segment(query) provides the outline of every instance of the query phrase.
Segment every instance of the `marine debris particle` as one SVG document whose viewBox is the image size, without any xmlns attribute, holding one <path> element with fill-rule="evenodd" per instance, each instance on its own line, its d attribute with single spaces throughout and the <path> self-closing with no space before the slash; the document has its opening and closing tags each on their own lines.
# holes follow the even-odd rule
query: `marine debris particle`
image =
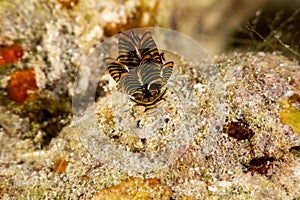
<svg viewBox="0 0 300 200">
<path fill-rule="evenodd" d="M 272 162 L 276 159 L 273 157 L 263 156 L 261 157 L 256 157 L 250 160 L 249 164 L 248 165 L 244 165 L 246 166 L 247 170 L 245 170 L 246 173 L 251 172 L 252 176 L 255 172 L 261 175 L 266 175 L 268 171 L 273 165 L 273 163 Z"/>
<path fill-rule="evenodd" d="M 23 56 L 23 50 L 22 46 L 15 44 L 14 45 L 8 46 L 0 46 L 0 67 L 5 66 L 11 64 L 13 64 L 19 61 Z"/>
<path fill-rule="evenodd" d="M 234 138 L 238 140 L 250 140 L 254 135 L 255 134 L 253 130 L 249 128 L 249 126 L 248 122 L 242 119 L 238 119 L 236 122 L 232 121 L 228 123 L 224 126 L 224 130 L 227 135 L 228 133 L 228 136 Z"/>
<path fill-rule="evenodd" d="M 60 157 L 61 158 L 56 159 L 55 163 L 54 164 L 53 172 L 58 173 L 63 173 L 65 172 L 67 167 L 70 162 L 65 159 Z"/>
<path fill-rule="evenodd" d="M 71 9 L 79 3 L 79 0 L 57 0 L 63 7 L 67 9 Z"/>
<path fill-rule="evenodd" d="M 36 91 L 38 88 L 36 82 L 35 74 L 34 69 L 30 68 L 29 69 L 19 70 L 18 70 L 14 72 L 10 75 L 11 78 L 8 84 L 7 90 L 9 99 L 16 102 L 20 104 L 24 103 L 29 97 L 33 97 L 34 95 L 30 92 Z"/>
<path fill-rule="evenodd" d="M 100 190 L 100 192 L 94 196 L 93 200 L 104 200 L 108 199 L 112 200 L 127 199 L 139 199 L 150 200 L 154 199 L 169 200 L 171 197 L 171 189 L 159 183 L 159 181 L 155 178 L 145 179 L 134 177 L 126 179 L 119 184 L 111 187 Z"/>
<path fill-rule="evenodd" d="M 97 101 L 97 99 L 101 97 L 105 97 L 109 92 L 108 85 L 109 85 L 109 81 L 107 80 L 100 80 L 98 83 L 96 90 L 95 97 L 95 101 Z"/>
<path fill-rule="evenodd" d="M 300 104 L 300 96 L 297 94 L 295 94 L 291 96 L 280 101 L 281 108 L 280 115 L 280 119 L 282 123 L 288 125 L 292 128 L 294 132 L 300 134 L 300 112 L 299 108 Z"/>
<path fill-rule="evenodd" d="M 300 158 L 300 146 L 294 146 L 290 148 L 289 151 L 295 155 L 299 158 Z"/>
</svg>

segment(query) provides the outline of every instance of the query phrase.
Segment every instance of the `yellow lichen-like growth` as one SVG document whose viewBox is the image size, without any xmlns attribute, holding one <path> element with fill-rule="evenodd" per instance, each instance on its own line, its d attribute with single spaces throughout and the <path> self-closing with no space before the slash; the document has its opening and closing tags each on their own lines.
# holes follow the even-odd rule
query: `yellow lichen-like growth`
<svg viewBox="0 0 300 200">
<path fill-rule="evenodd" d="M 161 200 L 167 199 L 165 200 L 170 199 L 171 195 L 171 193 L 170 189 L 161 184 L 160 184 L 158 180 L 154 178 L 149 179 L 135 178 L 128 178 L 128 179 L 124 181 L 120 184 L 109 188 L 103 189 L 95 196 L 94 195 L 94 200 L 102 200 L 108 199 L 115 200 L 113 199 L 124 200 L 147 199 L 151 200 L 152 199 L 163 199 Z"/>
<path fill-rule="evenodd" d="M 292 107 L 285 109 L 280 112 L 280 118 L 282 122 L 283 123 L 292 127 L 293 131 L 299 134 L 300 134 L 300 111 L 293 107 Z"/>
<path fill-rule="evenodd" d="M 288 125 L 292 128 L 294 132 L 300 134 L 300 110 L 299 110 L 290 104 L 292 103 L 286 99 L 282 101 L 281 100 L 281 104 L 282 108 L 280 112 L 280 119 L 282 123 Z"/>
</svg>

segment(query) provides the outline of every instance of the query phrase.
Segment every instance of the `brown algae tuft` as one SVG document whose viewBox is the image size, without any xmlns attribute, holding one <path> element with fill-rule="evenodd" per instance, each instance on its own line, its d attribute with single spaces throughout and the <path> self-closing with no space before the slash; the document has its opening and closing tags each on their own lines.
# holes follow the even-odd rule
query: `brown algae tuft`
<svg viewBox="0 0 300 200">
<path fill-rule="evenodd" d="M 242 119 L 238 119 L 237 121 L 232 121 L 227 123 L 223 128 L 225 132 L 229 136 L 238 140 L 249 140 L 253 137 L 255 133 L 254 132 L 249 126 L 248 122 Z"/>
<path fill-rule="evenodd" d="M 246 173 L 251 172 L 252 176 L 255 172 L 261 175 L 267 175 L 268 172 L 271 168 L 273 164 L 273 161 L 275 161 L 275 158 L 273 157 L 261 156 L 263 157 L 256 157 L 250 160 L 248 164 L 249 165 L 245 165 L 246 169 L 245 171 Z"/>
</svg>

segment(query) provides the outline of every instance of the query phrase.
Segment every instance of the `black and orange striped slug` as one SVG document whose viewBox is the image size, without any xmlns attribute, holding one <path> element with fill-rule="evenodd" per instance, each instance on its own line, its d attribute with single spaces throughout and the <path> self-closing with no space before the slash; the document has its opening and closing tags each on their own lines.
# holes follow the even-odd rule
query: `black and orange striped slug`
<svg viewBox="0 0 300 200">
<path fill-rule="evenodd" d="M 115 59 L 108 57 L 104 59 L 111 77 L 118 83 L 118 90 L 126 94 L 130 95 L 130 99 L 138 105 L 144 106 L 146 111 L 150 109 L 163 98 L 167 91 L 166 84 L 172 73 L 174 62 L 170 61 L 165 63 L 164 55 L 158 51 L 156 44 L 152 37 L 151 32 L 147 32 L 142 35 L 142 37 L 137 36 L 133 30 L 129 34 L 119 33 L 118 48 L 118 57 Z"/>
</svg>

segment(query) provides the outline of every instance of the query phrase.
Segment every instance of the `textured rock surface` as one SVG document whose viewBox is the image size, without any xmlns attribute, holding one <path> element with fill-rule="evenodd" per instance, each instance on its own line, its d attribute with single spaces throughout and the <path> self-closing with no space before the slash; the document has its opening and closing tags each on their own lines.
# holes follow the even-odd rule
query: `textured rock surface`
<svg viewBox="0 0 300 200">
<path fill-rule="evenodd" d="M 299 198 L 299 134 L 287 123 L 282 123 L 280 113 L 285 112 L 282 102 L 287 102 L 297 110 L 299 102 L 294 96 L 299 93 L 299 65 L 278 54 L 252 53 L 240 53 L 217 58 L 215 67 L 219 68 L 222 84 L 214 83 L 223 87 L 215 90 L 215 97 L 211 96 L 212 102 L 216 102 L 208 128 L 199 130 L 194 133 L 194 140 L 178 159 L 170 165 L 155 171 L 139 174 L 145 178 L 157 178 L 164 187 L 171 188 L 171 196 L 175 198 L 203 198 L 214 197 L 250 199 L 260 197 L 265 199 L 280 198 Z M 130 176 L 137 176 L 136 172 L 124 169 L 120 170 L 109 169 L 92 157 L 82 145 L 76 136 L 77 132 L 73 126 L 63 128 L 58 137 L 52 140 L 48 148 L 44 150 L 36 151 L 31 147 L 31 141 L 12 138 L 3 131 L 1 133 L 2 158 L 1 163 L 1 192 L 5 198 L 14 197 L 46 197 L 55 198 L 59 197 L 70 198 L 91 198 L 95 194 L 99 192 L 107 194 L 110 190 L 114 194 L 123 191 L 122 186 L 115 187 L 107 190 L 102 189 L 115 185 Z M 57 169 L 57 161 L 67 164 L 61 171 Z M 130 194 L 139 194 L 139 192 L 125 186 Z M 148 181 L 141 181 L 139 187 L 147 187 Z M 189 127 L 193 126 L 192 122 L 185 121 Z M 126 145 L 127 138 L 119 144 Z M 136 141 L 131 141 L 131 146 Z"/>
<path fill-rule="evenodd" d="M 0 196 L 4 199 L 96 199 L 109 194 L 127 199 L 143 197 L 148 198 L 199 199 L 217 198 L 230 199 L 300 199 L 300 136 L 299 132 L 300 106 L 300 67 L 298 62 L 289 59 L 277 53 L 235 53 L 215 57 L 215 64 L 209 74 L 200 71 L 196 74 L 189 62 L 173 57 L 177 70 L 170 80 L 170 92 L 160 106 L 163 111 L 158 116 L 165 118 L 155 124 L 155 118 L 143 114 L 121 93 L 116 92 L 110 78 L 104 75 L 97 92 L 98 101 L 95 107 L 97 112 L 90 115 L 96 120 L 94 125 L 88 128 L 95 128 L 96 133 L 104 131 L 109 141 L 123 148 L 129 153 L 154 152 L 170 143 L 174 138 L 179 142 L 183 129 L 193 140 L 187 140 L 189 145 L 178 146 L 173 157 L 166 158 L 164 164 L 159 166 L 154 161 L 151 165 L 139 167 L 144 163 L 133 165 L 129 168 L 116 158 L 115 165 L 109 165 L 104 161 L 109 159 L 110 151 L 104 159 L 84 147 L 78 136 L 87 134 L 88 129 L 76 129 L 75 124 L 71 122 L 71 98 L 74 93 L 73 84 L 77 70 L 85 71 L 81 65 L 99 42 L 119 30 L 144 25 L 153 25 L 150 16 L 162 17 L 164 13 L 157 12 L 159 5 L 136 0 L 120 1 L 45 1 L 32 0 L 25 2 L 14 0 L 0 2 L 1 19 L 0 42 L 1 46 L 0 89 Z M 10 75 L 16 71 L 34 69 L 37 87 L 27 92 L 32 96 L 19 104 L 8 98 L 7 88 L 11 79 Z M 163 125 L 157 134 L 130 133 L 131 127 L 147 127 L 151 130 L 150 124 Z M 21 45 L 24 51 L 20 54 L 7 54 L 8 50 L 13 44 Z M 96 151 L 105 151 L 97 142 L 97 138 L 91 138 L 90 143 Z M 180 99 L 180 90 L 188 87 L 192 95 Z M 118 106 L 129 109 L 120 114 Z M 132 164 L 132 160 L 129 156 L 127 164 Z M 180 123 L 184 125 L 182 129 L 178 128 Z"/>
</svg>

